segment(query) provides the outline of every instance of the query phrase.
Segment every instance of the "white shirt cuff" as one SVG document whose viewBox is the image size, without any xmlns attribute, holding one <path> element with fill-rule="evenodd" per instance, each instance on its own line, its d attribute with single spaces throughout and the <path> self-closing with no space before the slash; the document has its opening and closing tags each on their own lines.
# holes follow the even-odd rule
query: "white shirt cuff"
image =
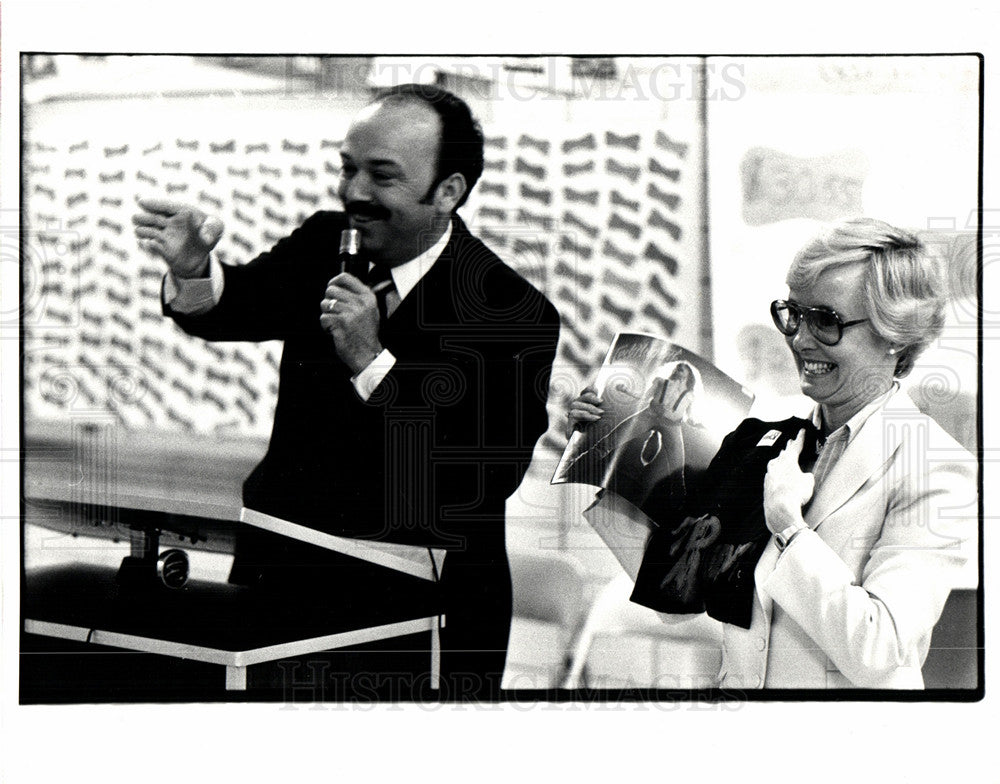
<svg viewBox="0 0 1000 784">
<path fill-rule="evenodd" d="M 350 379 L 358 395 L 363 401 L 367 401 L 395 364 L 397 358 L 387 349 L 383 349 L 371 363 Z"/>
<path fill-rule="evenodd" d="M 168 270 L 164 280 L 164 301 L 173 311 L 186 315 L 200 315 L 212 309 L 221 299 L 224 283 L 223 271 L 220 263 L 210 253 L 209 260 L 209 273 L 207 277 L 197 278 L 178 278 Z"/>
</svg>

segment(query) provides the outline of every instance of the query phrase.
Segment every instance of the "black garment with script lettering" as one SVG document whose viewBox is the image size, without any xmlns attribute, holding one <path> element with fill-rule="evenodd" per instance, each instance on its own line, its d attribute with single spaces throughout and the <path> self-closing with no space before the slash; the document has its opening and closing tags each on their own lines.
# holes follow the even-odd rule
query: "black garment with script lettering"
<svg viewBox="0 0 1000 784">
<path fill-rule="evenodd" d="M 747 418 L 723 442 L 713 461 L 690 492 L 682 510 L 662 519 L 650 537 L 631 600 L 664 613 L 695 613 L 705 611 L 715 619 L 749 628 L 753 602 L 755 566 L 771 536 L 765 522 L 763 506 L 763 482 L 768 464 L 803 427 L 807 432 L 799 466 L 808 471 L 815 459 L 817 431 L 810 421 L 794 417 L 780 422 L 767 422 Z"/>
</svg>

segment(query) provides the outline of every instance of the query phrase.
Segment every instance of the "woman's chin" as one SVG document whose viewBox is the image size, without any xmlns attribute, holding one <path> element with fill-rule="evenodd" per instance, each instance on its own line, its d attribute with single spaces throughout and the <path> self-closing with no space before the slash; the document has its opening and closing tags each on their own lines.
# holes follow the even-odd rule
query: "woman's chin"
<svg viewBox="0 0 1000 784">
<path fill-rule="evenodd" d="M 836 387 L 835 381 L 836 369 L 822 374 L 814 374 L 801 369 L 799 375 L 800 389 L 802 393 L 817 402 L 822 402 L 829 397 Z"/>
</svg>

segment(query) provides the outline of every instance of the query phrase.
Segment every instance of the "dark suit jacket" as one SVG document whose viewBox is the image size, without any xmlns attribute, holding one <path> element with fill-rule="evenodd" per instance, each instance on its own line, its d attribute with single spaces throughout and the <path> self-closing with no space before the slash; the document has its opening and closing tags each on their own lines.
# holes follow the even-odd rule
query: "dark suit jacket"
<svg viewBox="0 0 1000 784">
<path fill-rule="evenodd" d="M 524 475 L 536 441 L 547 427 L 546 399 L 559 328 L 558 314 L 547 299 L 497 257 L 455 217 L 451 237 L 438 260 L 381 327 L 380 340 L 397 362 L 367 403 L 357 397 L 348 369 L 337 357 L 331 337 L 319 326 L 320 306 L 328 281 L 337 274 L 337 240 L 347 221 L 341 213 L 318 212 L 270 250 L 243 266 L 224 266 L 225 286 L 220 303 L 208 313 L 191 318 L 165 309 L 186 332 L 211 340 L 284 340 L 278 399 L 268 453 L 243 485 L 245 506 L 337 535 L 449 548 L 443 579 L 453 597 L 467 592 L 478 573 L 479 584 L 466 601 L 493 587 L 500 597 L 492 611 L 499 623 L 509 624 L 510 581 L 504 546 L 504 505 Z M 234 579 L 247 561 L 238 551 Z M 455 578 L 463 564 L 470 567 L 464 579 Z M 447 618 L 450 629 L 462 613 Z M 277 560 L 259 552 L 257 560 Z"/>
<path fill-rule="evenodd" d="M 328 334 L 319 326 L 320 304 L 328 281 L 337 274 L 336 244 L 345 220 L 340 213 L 318 212 L 275 247 L 244 266 L 224 266 L 225 286 L 221 302 L 207 314 L 191 318 L 167 311 L 186 332 L 212 340 L 284 340 L 279 393 L 268 453 L 243 486 L 246 505 L 329 533 L 462 550 L 502 542 L 504 501 L 519 484 L 537 439 L 547 427 L 546 402 L 549 373 L 558 335 L 558 314 L 547 300 L 470 233 L 456 216 L 452 236 L 437 262 L 384 324 L 379 338 L 398 362 L 367 403 L 360 400 Z"/>
<path fill-rule="evenodd" d="M 800 462 L 802 466 L 815 453 L 816 431 L 811 422 L 796 417 L 778 422 L 766 422 L 756 419 L 746 419 L 725 438 L 716 456 L 689 494 L 684 506 L 670 518 L 663 518 L 651 535 L 631 600 L 662 612 L 673 613 L 705 612 L 717 619 L 749 629 L 754 587 L 754 568 L 771 536 L 765 521 L 763 507 L 763 480 L 769 463 L 804 426 L 808 431 Z M 762 442 L 772 430 L 778 435 Z"/>
</svg>

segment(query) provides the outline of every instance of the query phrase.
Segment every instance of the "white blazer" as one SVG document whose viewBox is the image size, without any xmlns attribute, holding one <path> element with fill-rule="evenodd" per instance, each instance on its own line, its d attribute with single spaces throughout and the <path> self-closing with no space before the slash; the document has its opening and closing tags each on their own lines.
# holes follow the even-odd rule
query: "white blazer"
<svg viewBox="0 0 1000 784">
<path fill-rule="evenodd" d="M 898 391 L 864 423 L 817 491 L 803 518 L 812 530 L 800 533 L 782 554 L 771 539 L 755 568 L 755 596 L 750 630 L 724 623 L 720 684 L 723 689 L 777 688 L 818 689 L 833 687 L 923 689 L 921 667 L 926 657 L 932 630 L 953 587 L 962 584 L 967 559 L 975 558 L 978 514 L 976 459 L 914 406 L 907 394 Z"/>
</svg>

